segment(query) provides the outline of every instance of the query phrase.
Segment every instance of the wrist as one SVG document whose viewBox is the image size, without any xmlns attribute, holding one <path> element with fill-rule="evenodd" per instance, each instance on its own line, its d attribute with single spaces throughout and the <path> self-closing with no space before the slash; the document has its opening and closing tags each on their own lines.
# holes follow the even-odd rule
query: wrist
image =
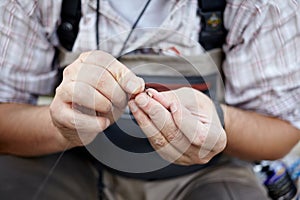
<svg viewBox="0 0 300 200">
<path fill-rule="evenodd" d="M 221 107 L 223 111 L 224 121 L 224 128 L 225 130 L 225 126 L 228 130 L 230 123 L 230 114 L 229 116 L 228 112 L 229 108 L 231 107 L 225 104 L 220 104 Z"/>
<path fill-rule="evenodd" d="M 51 130 L 54 132 L 52 132 L 53 134 L 53 141 L 56 141 L 57 148 L 61 150 L 61 151 L 73 148 L 75 146 L 72 146 L 71 142 L 68 141 L 66 137 L 63 136 L 63 135 L 55 125 L 51 124 L 51 126 L 53 126 Z"/>
<path fill-rule="evenodd" d="M 53 122 L 50 113 L 49 109 L 48 107 L 49 118 L 49 122 L 48 124 L 49 126 L 47 130 L 49 130 L 49 134 L 52 135 L 52 140 L 54 143 L 57 149 L 61 151 L 68 149 L 73 148 L 71 144 L 67 139 L 67 138 L 63 136 L 64 135 L 60 132 L 59 128 L 56 127 Z"/>
<path fill-rule="evenodd" d="M 221 104 L 217 101 L 213 101 L 214 105 L 218 115 L 218 117 L 223 128 L 225 129 L 225 114 L 224 116 L 225 105 Z"/>
</svg>

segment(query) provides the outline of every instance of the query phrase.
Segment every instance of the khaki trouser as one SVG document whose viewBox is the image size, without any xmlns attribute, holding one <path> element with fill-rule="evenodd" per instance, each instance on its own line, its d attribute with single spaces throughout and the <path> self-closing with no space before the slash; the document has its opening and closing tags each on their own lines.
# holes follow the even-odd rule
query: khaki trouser
<svg viewBox="0 0 300 200">
<path fill-rule="evenodd" d="M 191 174 L 171 179 L 164 180 L 150 181 L 136 180 L 114 175 L 104 171 L 104 177 L 105 189 L 104 187 L 105 200 L 202 200 L 262 200 L 269 199 L 267 196 L 266 191 L 258 181 L 249 163 L 234 159 L 229 159 L 228 161 L 220 163 L 219 165 L 207 168 Z"/>
</svg>

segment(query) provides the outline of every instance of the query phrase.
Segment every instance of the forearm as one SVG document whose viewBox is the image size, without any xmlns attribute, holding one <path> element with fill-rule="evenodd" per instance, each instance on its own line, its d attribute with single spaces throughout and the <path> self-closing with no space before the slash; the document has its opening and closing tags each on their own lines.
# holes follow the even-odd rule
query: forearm
<svg viewBox="0 0 300 200">
<path fill-rule="evenodd" d="M 287 122 L 279 119 L 265 116 L 254 112 L 246 111 L 223 105 L 225 120 L 225 128 L 227 135 L 227 146 L 225 149 L 225 153 L 234 156 L 249 160 L 274 160 L 282 157 L 289 152 L 294 145 L 300 140 L 300 130 L 295 128 Z"/>
<path fill-rule="evenodd" d="M 51 119 L 48 107 L 42 107 L 34 106 L 23 104 L 0 104 L 0 153 L 5 154 L 11 154 L 21 156 L 35 156 L 58 152 L 67 149 L 68 145 L 65 139 L 54 126 Z"/>
</svg>

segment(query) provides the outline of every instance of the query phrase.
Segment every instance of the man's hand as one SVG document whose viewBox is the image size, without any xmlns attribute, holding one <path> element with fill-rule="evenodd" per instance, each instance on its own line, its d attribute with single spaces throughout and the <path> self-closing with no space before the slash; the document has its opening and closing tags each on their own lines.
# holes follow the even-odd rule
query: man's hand
<svg viewBox="0 0 300 200">
<path fill-rule="evenodd" d="M 118 119 L 124 108 L 127 104 L 128 95 L 138 94 L 144 90 L 144 81 L 131 72 L 131 71 L 109 54 L 101 51 L 91 51 L 83 54 L 73 63 L 64 70 L 62 83 L 56 90 L 56 94 L 50 108 L 52 120 L 54 124 L 65 138 L 69 141 L 71 146 L 79 146 L 88 144 L 94 140 L 98 133 L 106 129 L 112 123 Z"/>
<path fill-rule="evenodd" d="M 208 97 L 196 90 L 189 88 L 184 88 L 176 90 L 160 93 L 152 89 L 148 89 L 146 93 L 138 94 L 135 99 L 129 102 L 129 106 L 136 120 L 148 138 L 151 144 L 163 158 L 171 162 L 184 165 L 201 164 L 206 163 L 216 155 L 224 150 L 227 141 L 226 134 L 221 124 L 216 111 L 212 102 Z"/>
</svg>

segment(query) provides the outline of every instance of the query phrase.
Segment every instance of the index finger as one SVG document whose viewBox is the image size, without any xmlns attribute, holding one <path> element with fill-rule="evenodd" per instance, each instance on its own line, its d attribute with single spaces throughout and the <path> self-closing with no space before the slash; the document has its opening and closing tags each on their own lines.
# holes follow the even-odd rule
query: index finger
<svg viewBox="0 0 300 200">
<path fill-rule="evenodd" d="M 144 91 L 145 85 L 144 80 L 136 75 L 123 64 L 116 59 L 116 58 L 109 54 L 103 51 L 92 51 L 81 54 L 79 58 L 78 59 L 79 62 L 96 65 L 101 67 L 105 69 L 111 73 L 115 80 L 116 80 L 123 90 L 130 94 L 137 94 L 143 91 Z"/>
</svg>

